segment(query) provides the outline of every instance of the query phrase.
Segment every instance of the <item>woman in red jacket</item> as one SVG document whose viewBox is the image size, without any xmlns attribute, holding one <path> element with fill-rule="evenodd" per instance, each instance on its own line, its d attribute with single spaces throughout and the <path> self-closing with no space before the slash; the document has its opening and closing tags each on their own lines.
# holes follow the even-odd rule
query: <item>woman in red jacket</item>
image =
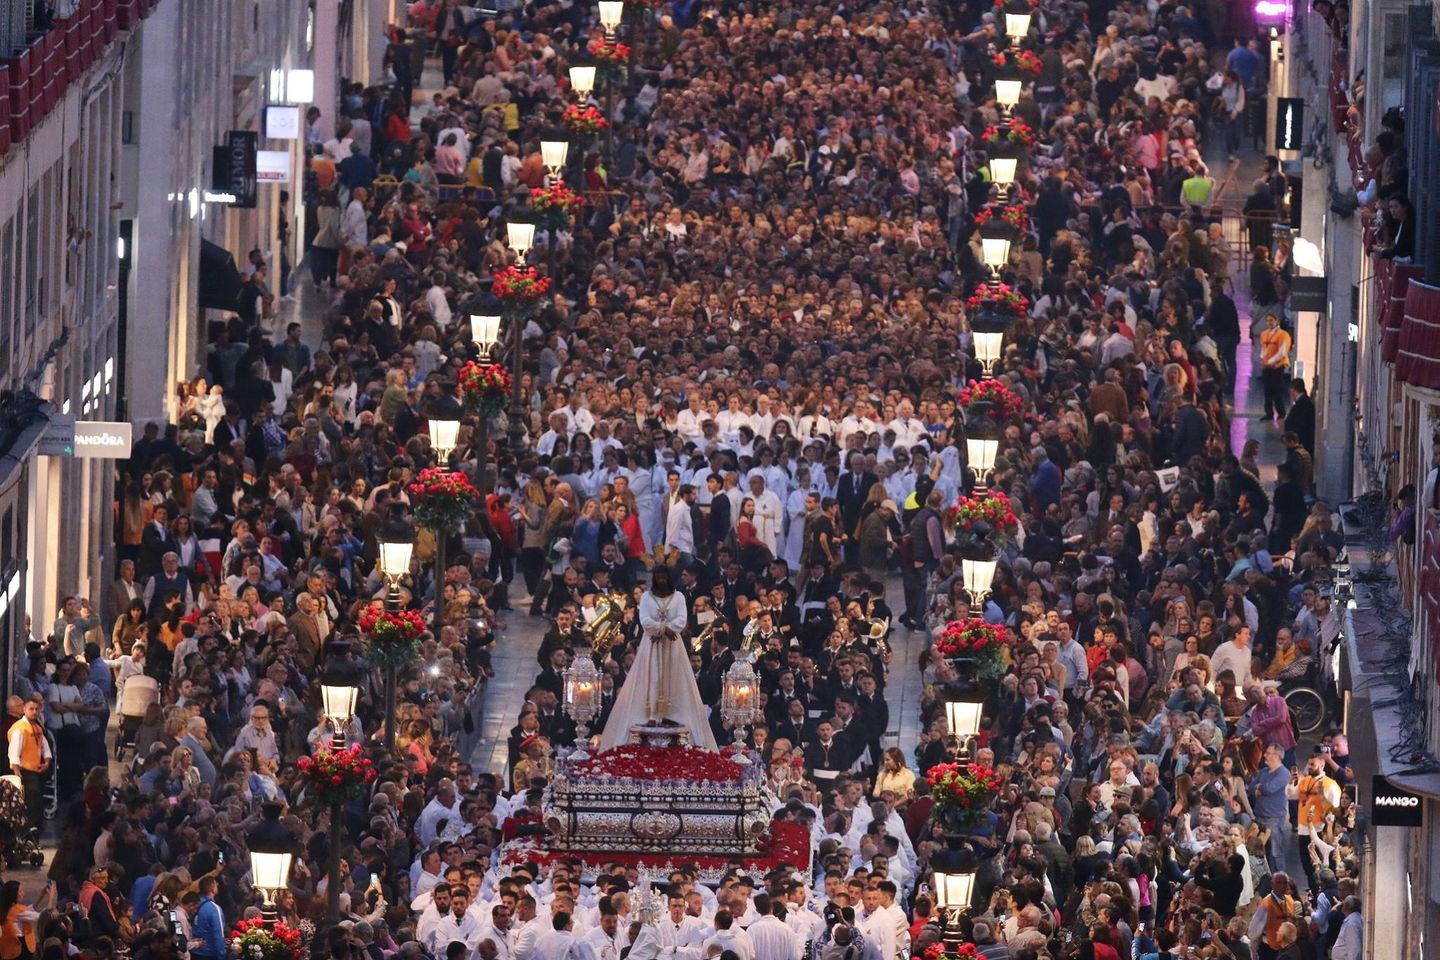
<svg viewBox="0 0 1440 960">
<path fill-rule="evenodd" d="M 491 526 L 495 533 L 498 549 L 492 557 L 491 570 L 492 575 L 498 574 L 497 578 L 508 582 L 513 576 L 513 562 L 520 548 L 518 533 L 513 519 L 509 511 L 510 494 L 490 494 L 486 499 L 487 513 Z"/>
</svg>

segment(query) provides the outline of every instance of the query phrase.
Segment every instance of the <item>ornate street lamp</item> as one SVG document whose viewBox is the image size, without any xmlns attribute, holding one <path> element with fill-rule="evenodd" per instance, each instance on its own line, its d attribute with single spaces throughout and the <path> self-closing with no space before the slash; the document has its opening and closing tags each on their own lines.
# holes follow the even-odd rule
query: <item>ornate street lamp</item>
<svg viewBox="0 0 1440 960">
<path fill-rule="evenodd" d="M 966 449 L 968 465 L 975 474 L 977 491 L 983 491 L 988 485 L 988 475 L 993 470 L 998 453 L 999 441 L 998 437 L 979 436 L 973 437 L 966 435 Z"/>
<path fill-rule="evenodd" d="M 984 700 L 978 691 L 968 690 L 959 692 L 952 692 L 945 702 L 945 712 L 950 735 L 957 739 L 956 761 L 967 765 L 973 754 L 973 743 L 979 732 L 983 715 Z"/>
<path fill-rule="evenodd" d="M 429 418 L 428 424 L 430 443 L 439 464 L 445 464 L 458 445 L 458 436 L 460 424 L 459 420 L 439 418 Z"/>
<path fill-rule="evenodd" d="M 1003 116 L 1008 117 L 1020 100 L 1021 94 L 1025 80 L 1018 71 L 1006 68 L 1001 70 L 996 77 L 995 84 L 996 100 L 1002 111 Z"/>
<path fill-rule="evenodd" d="M 731 728 L 737 748 L 744 743 L 747 729 L 754 718 L 758 696 L 758 679 L 748 661 L 741 659 L 732 664 L 725 676 L 722 689 L 721 708 L 721 720 Z M 737 762 L 744 759 L 742 754 L 737 754 Z"/>
<path fill-rule="evenodd" d="M 987 300 L 983 302 L 980 310 L 969 319 L 975 358 L 982 365 L 984 378 L 993 377 L 995 364 L 999 361 L 1002 355 L 1004 338 L 1015 322 L 1009 315 L 996 309 L 994 303 Z"/>
<path fill-rule="evenodd" d="M 1020 154 L 1019 150 L 1008 144 L 995 144 L 987 149 L 988 165 L 992 181 L 1001 189 L 1003 196 L 1007 197 L 1017 177 Z"/>
<path fill-rule="evenodd" d="M 975 869 L 961 870 L 953 872 L 935 871 L 932 878 L 937 906 L 946 911 L 964 912 L 970 909 L 976 878 Z"/>
<path fill-rule="evenodd" d="M 252 886 L 261 893 L 263 901 L 262 913 L 267 924 L 273 924 L 277 916 L 276 903 L 279 892 L 286 889 L 296 846 L 295 838 L 278 822 L 283 808 L 277 803 L 266 803 L 263 808 L 261 823 L 247 836 L 246 843 L 250 859 Z"/>
<path fill-rule="evenodd" d="M 397 606 L 399 599 L 399 581 L 409 573 L 410 562 L 414 547 L 413 534 L 407 538 L 398 528 L 387 537 L 383 535 L 378 542 L 378 565 L 387 588 L 386 605 L 390 607 L 392 600 Z"/>
<path fill-rule="evenodd" d="M 488 359 L 499 344 L 502 318 L 498 315 L 477 314 L 470 317 L 472 339 L 476 346 L 482 360 Z"/>
<path fill-rule="evenodd" d="M 559 133 L 552 133 L 545 136 L 541 141 L 541 151 L 542 161 L 551 180 L 557 182 L 561 179 L 568 155 L 570 143 Z"/>
<path fill-rule="evenodd" d="M 346 729 L 352 725 L 355 718 L 355 708 L 363 678 L 363 670 L 355 663 L 341 656 L 332 656 L 325 664 L 320 680 L 323 714 L 331 727 L 331 747 L 335 748 L 344 743 Z"/>
<path fill-rule="evenodd" d="M 569 76 L 572 87 L 577 97 L 582 101 L 588 98 L 594 90 L 597 72 L 597 68 L 593 65 L 577 65 L 569 67 Z"/>
<path fill-rule="evenodd" d="M 932 884 L 941 918 L 942 934 L 948 956 L 957 955 L 960 942 L 960 919 L 970 908 L 974 891 L 976 876 L 975 866 L 970 862 L 966 862 L 952 870 L 936 869 L 932 876 Z"/>
<path fill-rule="evenodd" d="M 572 755 L 577 759 L 585 758 L 584 749 L 589 737 L 589 724 L 600 712 L 602 699 L 600 674 L 591 656 L 582 649 L 563 673 L 563 704 L 565 710 L 577 725 L 576 754 Z"/>
<path fill-rule="evenodd" d="M 998 213 L 979 227 L 981 242 L 982 260 L 997 278 L 1001 269 L 1007 264 L 1014 234 L 1010 225 L 1002 220 Z"/>
<path fill-rule="evenodd" d="M 1029 33 L 1032 21 L 1032 12 L 1028 3 L 1023 0 L 1014 0 L 1003 7 L 1003 30 L 1005 34 L 1012 42 L 1016 42 L 1026 37 Z"/>
<path fill-rule="evenodd" d="M 624 10 L 624 0 L 598 0 L 598 17 L 602 27 L 607 36 L 614 36 L 623 18 Z"/>
<path fill-rule="evenodd" d="M 508 220 L 506 224 L 507 243 L 516 254 L 519 263 L 526 264 L 529 252 L 533 246 L 536 223 L 519 220 Z"/>
<path fill-rule="evenodd" d="M 990 595 L 998 561 L 992 557 L 977 556 L 973 557 L 961 557 L 962 575 L 965 589 L 973 606 L 982 610 L 986 599 Z"/>
</svg>

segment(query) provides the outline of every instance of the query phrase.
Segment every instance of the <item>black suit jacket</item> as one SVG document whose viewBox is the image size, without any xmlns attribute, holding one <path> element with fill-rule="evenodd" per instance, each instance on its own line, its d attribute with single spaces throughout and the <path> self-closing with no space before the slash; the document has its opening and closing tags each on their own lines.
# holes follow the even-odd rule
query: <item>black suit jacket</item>
<svg viewBox="0 0 1440 960">
<path fill-rule="evenodd" d="M 179 543 L 168 530 L 163 533 L 158 529 L 155 523 L 151 522 L 146 525 L 143 532 L 140 553 L 137 560 L 136 580 L 145 580 L 160 570 L 162 556 L 168 552 L 179 552 Z"/>
<path fill-rule="evenodd" d="M 707 540 L 712 550 L 723 543 L 730 531 L 732 524 L 730 498 L 723 494 L 717 494 L 712 500 L 710 505 L 709 524 Z"/>
<path fill-rule="evenodd" d="M 840 478 L 836 496 L 840 509 L 843 522 L 843 530 L 838 532 L 848 535 L 853 531 L 860 518 L 861 508 L 868 496 L 871 488 L 880 481 L 875 473 L 865 472 L 859 476 L 858 485 L 853 474 L 846 474 Z"/>
</svg>

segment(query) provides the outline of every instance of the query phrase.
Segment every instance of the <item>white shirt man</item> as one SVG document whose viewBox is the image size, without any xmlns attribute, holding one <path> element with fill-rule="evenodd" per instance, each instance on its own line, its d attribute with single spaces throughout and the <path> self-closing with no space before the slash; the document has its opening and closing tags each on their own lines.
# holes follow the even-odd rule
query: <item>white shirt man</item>
<svg viewBox="0 0 1440 960">
<path fill-rule="evenodd" d="M 480 921 L 468 912 L 469 892 L 462 884 L 453 891 L 450 908 L 427 933 L 426 945 L 433 956 L 444 956 L 449 943 L 459 941 L 473 950 L 483 929 Z"/>
<path fill-rule="evenodd" d="M 877 905 L 873 911 L 867 910 L 857 916 L 857 925 L 867 942 L 875 946 L 882 960 L 896 960 L 899 948 L 895 927 L 891 916 L 882 908 Z M 872 897 L 878 898 L 878 892 L 866 891 L 864 902 L 868 903 Z"/>
<path fill-rule="evenodd" d="M 555 927 L 560 925 L 562 915 L 565 920 L 564 928 L 552 929 L 537 938 L 532 960 L 597 960 L 595 952 L 589 942 L 578 937 L 574 931 L 573 922 L 567 913 L 556 916 L 552 922 Z"/>
<path fill-rule="evenodd" d="M 1241 690 L 1252 681 L 1251 669 L 1252 653 L 1250 646 L 1250 631 L 1248 627 L 1240 627 L 1232 638 L 1219 644 L 1211 657 L 1212 675 L 1217 676 L 1226 669 L 1232 671 Z"/>
<path fill-rule="evenodd" d="M 847 447 L 849 438 L 857 433 L 867 435 L 878 430 L 879 426 L 877 422 L 867 416 L 867 408 L 861 406 L 840 421 L 837 439 L 842 450 Z"/>
<path fill-rule="evenodd" d="M 755 505 L 755 523 L 758 536 L 769 548 L 773 556 L 780 556 L 780 544 L 783 532 L 784 506 L 777 494 L 767 488 L 765 478 L 759 472 L 754 472 L 750 475 L 749 482 Z"/>
<path fill-rule="evenodd" d="M 742 426 L 750 426 L 753 432 L 754 428 L 752 417 L 740 407 L 738 398 L 733 398 L 727 408 L 719 412 L 715 419 L 722 438 L 726 443 L 733 444 L 739 442 L 739 431 Z"/>
<path fill-rule="evenodd" d="M 431 935 L 445 916 L 451 913 L 451 892 L 448 884 L 434 886 L 413 900 L 410 908 L 418 914 L 415 926 L 415 937 L 418 941 L 429 944 Z"/>
<path fill-rule="evenodd" d="M 567 432 L 572 438 L 576 432 L 583 432 L 588 435 L 592 434 L 595 422 L 592 413 L 576 402 L 576 398 L 572 398 L 571 404 L 557 412 L 567 418 Z"/>
<path fill-rule="evenodd" d="M 703 919 L 686 915 L 684 900 L 674 896 L 669 901 L 669 910 L 667 915 L 656 924 L 658 938 L 664 950 L 675 957 L 696 960 L 702 956 L 701 948 L 711 931 Z"/>
<path fill-rule="evenodd" d="M 804 943 L 783 921 L 772 915 L 766 915 L 759 918 L 746 929 L 751 940 L 756 960 L 801 960 Z"/>
<path fill-rule="evenodd" d="M 718 946 L 721 952 L 728 950 L 733 951 L 740 960 L 755 960 L 754 946 L 747 931 L 737 926 L 726 910 L 723 920 L 717 916 L 715 923 L 716 928 L 710 936 L 706 938 L 701 947 L 701 957 L 712 956 L 711 946 Z M 727 926 L 720 926 L 723 921 Z"/>
<path fill-rule="evenodd" d="M 582 937 L 594 952 L 598 960 L 620 960 L 621 952 L 629 945 L 627 929 L 620 924 L 618 915 L 612 913 L 600 915 L 597 924 Z"/>
<path fill-rule="evenodd" d="M 461 802 L 452 781 L 443 778 L 439 785 L 436 797 L 429 802 L 422 812 L 416 823 L 416 830 L 421 845 L 428 846 L 436 840 L 440 832 L 439 824 L 442 820 L 457 825 L 461 822 Z"/>
<path fill-rule="evenodd" d="M 897 417 L 886 426 L 895 433 L 895 447 L 907 450 L 916 445 L 928 441 L 929 434 L 924 424 L 913 416 L 913 406 L 907 401 L 903 401 L 897 411 Z"/>
<path fill-rule="evenodd" d="M 492 907 L 489 925 L 484 925 L 476 941 L 477 948 L 481 940 L 489 939 L 495 946 L 497 954 L 497 960 L 512 960 L 514 949 L 514 942 L 515 930 L 512 924 L 511 915 L 508 908 L 503 909 L 503 920 L 497 921 L 504 924 L 503 930 L 497 923 L 496 909 Z"/>
<path fill-rule="evenodd" d="M 676 429 L 678 434 L 687 441 L 699 441 L 703 434 L 703 423 L 711 418 L 708 412 L 701 407 L 697 396 L 686 409 L 679 412 L 676 421 Z"/>
</svg>

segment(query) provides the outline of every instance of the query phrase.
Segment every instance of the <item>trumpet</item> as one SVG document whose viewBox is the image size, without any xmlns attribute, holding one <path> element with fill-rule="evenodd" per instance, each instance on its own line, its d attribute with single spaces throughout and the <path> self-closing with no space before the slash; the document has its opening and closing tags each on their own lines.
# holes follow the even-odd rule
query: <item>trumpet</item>
<svg viewBox="0 0 1440 960">
<path fill-rule="evenodd" d="M 625 594 L 617 592 L 598 595 L 595 601 L 596 616 L 581 628 L 593 650 L 602 655 L 608 652 L 620 635 L 623 615 L 627 602 Z"/>
</svg>

